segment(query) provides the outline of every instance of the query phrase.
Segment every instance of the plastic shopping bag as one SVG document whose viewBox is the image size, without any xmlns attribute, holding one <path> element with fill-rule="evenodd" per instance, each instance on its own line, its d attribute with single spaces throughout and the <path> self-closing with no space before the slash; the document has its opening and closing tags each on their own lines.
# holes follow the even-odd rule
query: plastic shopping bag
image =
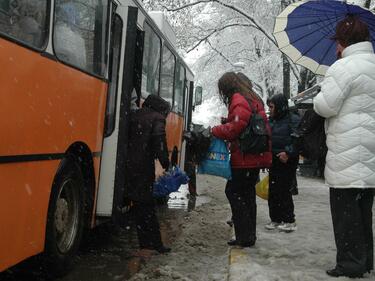
<svg viewBox="0 0 375 281">
<path fill-rule="evenodd" d="M 266 176 L 256 184 L 256 195 L 265 200 L 268 200 L 269 190 L 269 177 L 268 175 Z"/>
<path fill-rule="evenodd" d="M 230 156 L 227 146 L 223 140 L 215 138 L 213 138 L 205 158 L 199 163 L 198 169 L 198 173 L 202 174 L 206 174 L 218 176 L 223 177 L 227 179 L 231 179 L 231 175 Z"/>
<path fill-rule="evenodd" d="M 172 169 L 167 172 L 163 175 L 159 177 L 153 185 L 153 196 L 156 197 L 164 197 L 168 195 L 173 192 L 176 192 L 182 184 L 187 184 L 189 180 L 189 177 L 178 167 L 173 167 Z"/>
</svg>

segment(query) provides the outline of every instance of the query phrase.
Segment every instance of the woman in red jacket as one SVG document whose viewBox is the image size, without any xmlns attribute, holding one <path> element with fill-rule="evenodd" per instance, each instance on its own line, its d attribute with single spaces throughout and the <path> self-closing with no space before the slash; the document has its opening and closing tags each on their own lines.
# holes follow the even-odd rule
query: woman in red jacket
<svg viewBox="0 0 375 281">
<path fill-rule="evenodd" d="M 263 103 L 259 96 L 253 92 L 251 85 L 234 72 L 227 72 L 219 79 L 218 84 L 220 98 L 228 108 L 228 115 L 226 123 L 212 128 L 212 135 L 220 139 L 226 140 L 230 142 L 232 179 L 227 182 L 225 192 L 230 204 L 232 211 L 232 216 L 235 232 L 235 239 L 228 241 L 228 245 L 238 245 L 244 247 L 250 247 L 254 245 L 256 240 L 256 208 L 255 185 L 259 176 L 259 172 L 260 168 L 271 167 L 272 156 L 270 151 L 260 154 L 243 154 L 239 148 L 238 138 L 247 126 L 252 116 L 253 110 L 263 117 L 270 132 L 268 121 L 264 109 Z"/>
</svg>

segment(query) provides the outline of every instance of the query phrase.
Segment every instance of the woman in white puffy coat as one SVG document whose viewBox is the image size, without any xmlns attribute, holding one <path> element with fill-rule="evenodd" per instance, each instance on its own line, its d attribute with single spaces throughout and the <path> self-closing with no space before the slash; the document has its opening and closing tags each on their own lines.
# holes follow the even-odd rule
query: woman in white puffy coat
<svg viewBox="0 0 375 281">
<path fill-rule="evenodd" d="M 325 176 L 326 182 L 330 188 L 330 201 L 335 240 L 337 249 L 336 268 L 327 271 L 328 275 L 336 277 L 342 276 L 355 277 L 362 277 L 364 273 L 369 272 L 373 269 L 373 251 L 372 210 L 375 186 L 375 57 L 373 47 L 369 39 L 369 31 L 367 25 L 354 16 L 348 16 L 336 26 L 336 39 L 338 60 L 329 68 L 321 85 L 321 92 L 314 98 L 314 110 L 320 115 L 326 118 L 325 126 L 327 137 L 328 152 L 326 158 Z"/>
</svg>

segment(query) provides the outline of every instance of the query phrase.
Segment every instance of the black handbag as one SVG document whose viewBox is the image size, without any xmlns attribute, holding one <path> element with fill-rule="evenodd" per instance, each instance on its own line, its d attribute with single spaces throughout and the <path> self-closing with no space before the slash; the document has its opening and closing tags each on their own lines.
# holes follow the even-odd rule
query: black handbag
<svg viewBox="0 0 375 281">
<path fill-rule="evenodd" d="M 250 101 L 249 104 L 252 110 L 252 115 L 248 125 L 245 129 L 240 135 L 238 141 L 239 139 L 239 147 L 242 153 L 247 154 L 260 154 L 269 151 L 269 139 L 270 137 L 269 132 L 267 129 L 266 122 L 263 117 L 254 110 L 251 106 Z"/>
</svg>

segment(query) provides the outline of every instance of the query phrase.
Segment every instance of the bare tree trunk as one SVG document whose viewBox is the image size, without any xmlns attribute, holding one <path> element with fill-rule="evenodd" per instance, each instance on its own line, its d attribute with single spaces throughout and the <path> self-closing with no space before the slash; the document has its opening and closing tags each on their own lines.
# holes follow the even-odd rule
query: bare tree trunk
<svg viewBox="0 0 375 281">
<path fill-rule="evenodd" d="M 284 54 L 282 55 L 283 63 L 283 94 L 288 100 L 290 97 L 290 67 L 289 62 Z"/>
<path fill-rule="evenodd" d="M 316 75 L 312 72 L 306 68 L 302 67 L 300 72 L 300 76 L 301 78 L 299 83 L 298 84 L 298 91 L 299 93 L 315 85 L 316 83 Z"/>
<path fill-rule="evenodd" d="M 283 62 L 283 94 L 288 100 L 290 97 L 290 65 L 286 55 L 283 54 L 282 56 Z M 281 0 L 281 8 L 284 9 L 288 6 L 289 2 L 288 0 Z"/>
<path fill-rule="evenodd" d="M 365 8 L 369 9 L 371 4 L 371 0 L 366 0 L 365 5 L 364 4 Z"/>
</svg>

